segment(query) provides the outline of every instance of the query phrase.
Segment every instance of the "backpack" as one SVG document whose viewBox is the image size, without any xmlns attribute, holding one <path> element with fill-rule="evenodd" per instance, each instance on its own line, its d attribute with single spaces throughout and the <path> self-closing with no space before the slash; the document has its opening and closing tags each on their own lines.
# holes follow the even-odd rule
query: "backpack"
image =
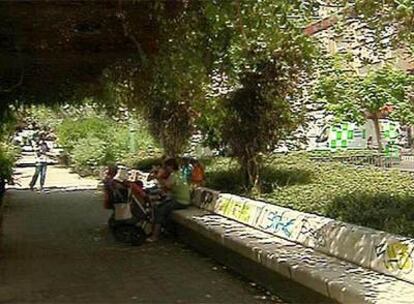
<svg viewBox="0 0 414 304">
<path fill-rule="evenodd" d="M 191 174 L 191 182 L 195 184 L 201 184 L 204 180 L 205 176 L 203 167 L 201 165 L 197 165 L 193 167 Z"/>
</svg>

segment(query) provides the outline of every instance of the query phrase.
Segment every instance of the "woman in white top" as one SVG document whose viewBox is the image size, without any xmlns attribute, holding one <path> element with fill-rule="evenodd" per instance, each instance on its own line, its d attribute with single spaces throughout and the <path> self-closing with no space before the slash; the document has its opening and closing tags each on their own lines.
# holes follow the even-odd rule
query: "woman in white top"
<svg viewBox="0 0 414 304">
<path fill-rule="evenodd" d="M 40 190 L 43 190 L 43 187 L 45 182 L 48 158 L 47 157 L 47 153 L 49 149 L 47 145 L 44 141 L 41 141 L 38 146 L 37 148 L 36 155 L 37 156 L 36 161 L 36 169 L 34 174 L 30 183 L 30 189 L 33 190 L 39 176 L 40 174 Z"/>
</svg>

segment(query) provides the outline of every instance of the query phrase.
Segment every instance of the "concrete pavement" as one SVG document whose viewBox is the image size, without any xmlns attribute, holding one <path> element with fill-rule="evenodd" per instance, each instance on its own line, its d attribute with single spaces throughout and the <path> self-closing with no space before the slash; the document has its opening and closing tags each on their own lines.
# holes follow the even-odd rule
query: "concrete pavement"
<svg viewBox="0 0 414 304">
<path fill-rule="evenodd" d="M 165 239 L 155 244 L 145 244 L 140 247 L 128 247 L 115 242 L 107 228 L 108 211 L 102 208 L 103 194 L 95 190 L 98 183 L 95 179 L 85 179 L 71 173 L 69 169 L 49 165 L 44 192 L 26 190 L 35 168 L 24 166 L 15 169 L 15 179 L 20 185 L 9 188 L 4 201 L 4 223 L 0 254 L 0 303 L 254 303 L 289 303 L 279 297 L 257 287 L 256 284 L 242 279 L 219 264 L 170 239 Z"/>
<path fill-rule="evenodd" d="M 48 165 L 45 185 L 45 191 L 63 190 L 75 190 L 96 189 L 98 185 L 98 180 L 91 178 L 82 178 L 78 175 L 74 173 L 68 168 L 61 167 L 57 165 Z M 7 187 L 10 189 L 18 189 L 20 190 L 29 189 L 29 184 L 35 171 L 35 158 L 33 153 L 25 153 L 19 161 L 20 166 L 14 169 L 14 178 L 16 185 Z M 39 178 L 35 187 L 39 188 Z"/>
<path fill-rule="evenodd" d="M 174 303 L 286 303 L 276 296 L 272 296 L 236 276 L 211 260 L 190 250 L 185 246 L 168 239 L 155 244 L 146 244 L 140 247 L 128 247 L 115 243 L 106 227 L 108 211 L 102 209 L 102 194 L 92 191 L 84 191 L 41 193 L 12 190 L 6 194 L 4 228 L 0 261 L 0 302 L 11 303 Z"/>
</svg>

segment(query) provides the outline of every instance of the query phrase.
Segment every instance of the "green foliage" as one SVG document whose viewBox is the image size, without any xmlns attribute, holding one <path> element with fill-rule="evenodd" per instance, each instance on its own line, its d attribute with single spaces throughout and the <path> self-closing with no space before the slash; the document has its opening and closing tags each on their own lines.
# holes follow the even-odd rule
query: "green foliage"
<svg viewBox="0 0 414 304">
<path fill-rule="evenodd" d="M 300 80 L 309 71 L 316 53 L 315 45 L 312 40 L 304 35 L 301 28 L 306 22 L 314 7 L 307 7 L 297 1 L 249 1 L 217 2 L 203 3 L 203 13 L 210 17 L 203 30 L 211 42 L 207 43 L 211 61 L 211 80 L 207 87 L 208 103 L 198 105 L 201 115 L 198 122 L 207 137 L 206 142 L 218 147 L 221 141 L 230 146 L 232 155 L 238 159 L 245 173 L 246 186 L 253 187 L 259 184 L 261 153 L 265 154 L 274 149 L 278 142 L 293 130 L 299 121 L 292 111 L 290 104 L 292 97 L 297 91 Z M 297 18 L 290 18 L 293 14 Z"/>
<path fill-rule="evenodd" d="M 161 1 L 154 4 L 154 20 L 158 25 L 158 33 L 160 37 L 157 41 L 157 51 L 155 55 L 149 56 L 138 49 L 140 61 L 133 61 L 124 67 L 109 71 L 107 77 L 112 88 L 109 90 L 116 99 L 124 101 L 131 107 L 142 113 L 149 127 L 149 131 L 153 137 L 168 155 L 176 155 L 183 152 L 192 133 L 195 114 L 193 107 L 194 100 L 203 100 L 202 88 L 207 76 L 203 63 L 203 51 L 201 47 L 197 16 L 199 12 L 196 3 L 190 2 L 186 7 L 181 7 L 181 3 L 177 3 L 180 9 L 171 11 L 171 3 Z M 134 25 L 126 10 L 124 25 L 131 35 L 139 31 Z"/>
<path fill-rule="evenodd" d="M 94 168 L 111 163 L 119 162 L 131 166 L 139 159 L 144 158 L 157 153 L 157 148 L 147 131 L 142 126 L 132 132 L 129 128 L 128 124 L 118 123 L 107 117 L 90 117 L 77 120 L 65 119 L 61 125 L 57 128 L 57 136 L 59 141 L 70 154 L 75 168 L 80 169 Z"/>
<path fill-rule="evenodd" d="M 381 112 L 386 105 L 393 105 L 395 108 L 392 115 L 400 115 L 400 119 L 404 119 L 404 113 L 408 116 L 405 120 L 409 120 L 408 112 L 398 112 L 410 104 L 409 93 L 411 92 L 413 83 L 413 77 L 400 70 L 387 66 L 379 69 L 371 70 L 365 75 L 358 74 L 353 71 L 348 69 L 336 60 L 331 69 L 326 71 L 319 80 L 315 88 L 314 94 L 315 98 L 325 101 L 328 105 L 328 109 L 335 113 L 338 120 L 353 121 L 359 123 L 363 123 L 367 117 L 371 117 L 381 118 L 383 114 Z"/>
<path fill-rule="evenodd" d="M 62 123 L 57 127 L 57 131 L 58 139 L 59 144 L 65 147 L 70 151 L 75 147 L 81 139 L 84 139 L 92 136 L 104 141 L 109 139 L 111 133 L 111 123 L 109 119 L 103 119 L 96 117 L 87 117 L 78 119 L 68 118 L 64 119 Z"/>
<path fill-rule="evenodd" d="M 15 112 L 11 111 L 7 113 L 3 113 L 3 116 L 0 116 L 0 141 L 4 142 L 8 142 L 8 137 L 13 134 L 14 131 L 18 121 Z"/>
<path fill-rule="evenodd" d="M 123 109 L 114 110 L 110 113 L 97 109 L 94 104 L 84 103 L 78 106 L 67 106 L 59 108 L 32 107 L 21 114 L 27 114 L 30 121 L 35 121 L 39 126 L 44 127 L 55 128 L 58 142 L 62 147 L 69 160 L 68 162 L 79 172 L 86 174 L 93 174 L 95 169 L 99 167 L 110 163 L 121 162 L 127 165 L 131 165 L 139 159 L 158 154 L 158 150 L 152 138 L 144 126 L 142 119 L 132 117 Z"/>
<path fill-rule="evenodd" d="M 19 119 L 24 121 L 30 120 L 35 121 L 38 126 L 43 127 L 47 126 L 48 127 L 54 129 L 59 126 L 62 121 L 63 115 L 58 107 L 47 107 L 43 105 L 33 106 L 18 110 Z"/>
<path fill-rule="evenodd" d="M 302 152 L 296 155 L 276 156 L 266 161 L 268 173 L 264 175 L 265 184 L 271 186 L 266 188 L 268 193 L 256 194 L 249 194 L 249 196 L 282 206 L 305 212 L 314 213 L 339 219 L 348 222 L 414 237 L 413 223 L 414 197 L 414 186 L 411 175 L 394 170 L 383 170 L 373 167 L 356 167 L 334 162 L 321 163 L 312 161 Z M 236 163 L 230 163 L 228 159 L 215 159 L 206 169 L 207 181 L 207 186 L 218 190 L 240 194 L 248 194 L 243 187 L 242 176 Z"/>
<path fill-rule="evenodd" d="M 241 194 L 243 193 L 247 193 L 247 189 L 245 188 L 245 184 L 243 175 L 238 164 L 230 161 L 229 159 L 215 158 L 206 166 L 206 185 L 211 188 L 219 190 L 225 192 Z"/>
<path fill-rule="evenodd" d="M 75 170 L 80 171 L 89 168 L 96 168 L 99 166 L 114 162 L 116 157 L 110 152 L 113 152 L 108 143 L 96 137 L 92 136 L 87 137 L 78 139 L 72 151 L 71 155 Z"/>
<path fill-rule="evenodd" d="M 251 195 L 250 189 L 246 187 L 243 175 L 243 171 L 238 163 L 232 162 L 228 159 L 224 158 L 214 158 L 216 159 L 204 160 L 203 163 L 207 166 L 206 175 L 208 187 L 226 192 L 241 194 Z M 274 190 L 280 187 L 284 187 L 299 184 L 306 184 L 312 182 L 313 173 L 312 171 L 298 168 L 291 168 L 272 166 L 269 161 L 265 161 L 265 166 L 262 171 L 261 178 L 262 193 L 270 193 Z"/>
<path fill-rule="evenodd" d="M 357 192 L 335 198 L 331 204 L 327 208 L 327 216 L 332 217 L 347 222 L 351 222 L 356 224 L 407 236 L 414 236 L 414 202 L 412 194 L 391 194 L 386 192 L 373 194 Z"/>
<path fill-rule="evenodd" d="M 390 25 L 394 30 L 394 34 L 391 36 L 396 46 L 400 46 L 405 43 L 413 52 L 414 35 L 412 30 L 414 26 L 414 0 L 357 0 L 355 2 L 354 9 L 355 13 L 366 21 L 378 34 L 378 36 L 383 36 L 384 31 L 390 28 Z M 347 3 L 350 1 L 345 1 L 343 2 Z"/>
<path fill-rule="evenodd" d="M 12 135 L 14 131 L 17 121 L 15 113 L 10 112 L 6 113 L 0 113 L 0 114 L 4 114 L 1 121 L 0 126 L 0 176 L 3 180 L 10 181 L 12 180 L 13 168 L 15 162 L 18 154 L 18 149 L 10 144 L 10 135 Z"/>
<path fill-rule="evenodd" d="M 0 144 L 0 177 L 4 179 L 5 180 L 9 181 L 12 179 L 13 169 L 14 163 L 16 159 L 17 153 L 16 149 L 12 146 L 7 144 L 1 143 Z"/>
<path fill-rule="evenodd" d="M 122 74 L 122 67 L 108 73 L 111 86 L 115 88 L 118 98 L 124 99 L 132 106 L 144 113 L 152 134 L 159 142 L 167 154 L 177 154 L 183 150 L 194 128 L 194 122 L 207 136 L 207 142 L 216 147 L 222 144 L 223 121 L 232 121 L 223 117 L 231 111 L 224 111 L 221 100 L 234 98 L 238 89 L 248 90 L 265 102 L 257 107 L 277 115 L 279 121 L 278 138 L 283 135 L 282 125 L 290 116 L 286 98 L 292 95 L 299 78 L 308 67 L 315 49 L 311 39 L 303 34 L 302 28 L 319 5 L 300 1 L 198 1 L 178 2 L 176 9 L 172 10 L 169 2 L 157 2 L 154 6 L 154 15 L 159 28 L 160 38 L 157 42 L 157 52 L 144 57 L 139 49 L 139 63 L 133 62 Z M 138 32 L 125 11 L 125 24 L 130 34 Z M 263 127 L 271 119 L 257 119 Z M 269 147 L 275 143 L 270 141 Z M 254 154 L 261 152 L 259 148 Z"/>
<path fill-rule="evenodd" d="M 379 119 L 389 117 L 396 119 L 403 123 L 409 123 L 413 122 L 413 115 L 411 110 L 413 109 L 412 94 L 414 81 L 414 77 L 401 70 L 396 69 L 390 66 L 385 66 L 381 68 L 369 70 L 366 75 L 362 75 L 355 71 L 347 69 L 344 63 L 344 58 L 336 57 L 333 61 L 330 69 L 324 71 L 314 88 L 314 97 L 327 103 L 327 108 L 334 113 L 338 121 L 351 121 L 362 125 L 366 119 L 372 119 L 376 130 L 376 136 L 379 150 L 381 151 L 382 147 L 380 135 Z"/>
</svg>

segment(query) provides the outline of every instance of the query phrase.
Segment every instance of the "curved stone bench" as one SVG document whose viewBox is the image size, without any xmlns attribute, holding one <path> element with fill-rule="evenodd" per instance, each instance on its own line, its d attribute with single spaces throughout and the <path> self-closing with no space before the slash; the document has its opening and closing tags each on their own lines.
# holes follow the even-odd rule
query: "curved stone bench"
<svg viewBox="0 0 414 304">
<path fill-rule="evenodd" d="M 345 223 L 320 216 L 305 213 L 229 194 L 221 193 L 204 188 L 199 188 L 194 191 L 192 201 L 197 207 L 174 212 L 175 221 L 232 250 L 286 277 L 337 301 L 344 303 L 414 303 L 414 280 L 413 263 L 414 240 L 380 231 Z"/>
</svg>

